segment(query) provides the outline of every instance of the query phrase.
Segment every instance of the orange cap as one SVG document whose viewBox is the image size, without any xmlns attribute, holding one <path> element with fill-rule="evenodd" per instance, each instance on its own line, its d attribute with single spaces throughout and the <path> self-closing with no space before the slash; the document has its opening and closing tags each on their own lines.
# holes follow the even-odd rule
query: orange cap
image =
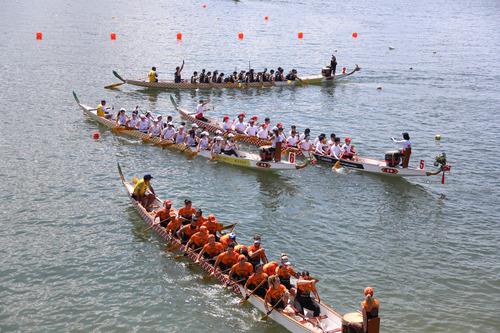
<svg viewBox="0 0 500 333">
<path fill-rule="evenodd" d="M 365 296 L 369 295 L 373 297 L 374 291 L 375 290 L 371 287 L 366 287 L 364 290 L 364 294 Z"/>
</svg>

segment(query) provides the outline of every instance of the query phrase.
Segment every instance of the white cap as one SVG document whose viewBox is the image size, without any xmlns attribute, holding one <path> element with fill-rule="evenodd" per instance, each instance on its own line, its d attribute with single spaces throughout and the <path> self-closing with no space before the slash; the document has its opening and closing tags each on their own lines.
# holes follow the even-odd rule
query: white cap
<svg viewBox="0 0 500 333">
<path fill-rule="evenodd" d="M 143 119 L 147 117 L 143 114 L 142 115 L 141 113 L 140 118 L 144 118 Z"/>
<path fill-rule="evenodd" d="M 229 138 L 233 138 L 235 135 L 232 133 L 230 133 L 226 136 Z"/>
<path fill-rule="evenodd" d="M 222 131 L 221 130 L 217 130 L 216 129 L 215 134 L 218 135 L 222 134 Z"/>
<path fill-rule="evenodd" d="M 204 135 L 208 136 L 210 134 L 206 131 L 204 131 L 200 134 L 203 136 Z"/>
<path fill-rule="evenodd" d="M 193 128 L 198 128 L 199 126 L 195 123 L 194 123 L 190 126 Z"/>
<path fill-rule="evenodd" d="M 122 107 L 120 110 L 120 113 L 122 111 L 126 112 L 125 108 Z"/>
<path fill-rule="evenodd" d="M 177 128 L 182 129 L 185 127 L 182 125 L 181 125 Z"/>
<path fill-rule="evenodd" d="M 173 122 L 168 122 L 167 125 L 170 126 L 174 126 Z"/>
<path fill-rule="evenodd" d="M 217 141 L 221 141 L 223 138 L 220 136 L 216 136 L 214 139 Z"/>
</svg>

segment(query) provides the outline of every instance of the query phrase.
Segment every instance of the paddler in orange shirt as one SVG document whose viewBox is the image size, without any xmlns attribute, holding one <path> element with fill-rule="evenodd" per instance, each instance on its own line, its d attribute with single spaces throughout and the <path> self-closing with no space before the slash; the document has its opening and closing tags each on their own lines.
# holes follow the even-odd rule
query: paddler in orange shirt
<svg viewBox="0 0 500 333">
<path fill-rule="evenodd" d="M 196 225 L 198 228 L 205 224 L 207 220 L 204 216 L 203 218 L 203 211 L 200 209 L 198 209 L 195 213 L 193 219 L 194 222 L 195 220 Z"/>
<path fill-rule="evenodd" d="M 269 277 L 269 283 L 270 287 L 267 289 L 265 297 L 265 308 L 267 313 L 272 308 L 278 309 L 277 310 L 285 308 L 288 302 L 288 293 L 286 287 L 280 283 L 280 278 L 274 275 L 274 276 Z"/>
<path fill-rule="evenodd" d="M 226 251 L 218 255 L 214 265 L 214 272 L 211 274 L 214 275 L 216 270 L 220 269 L 223 272 L 229 270 L 233 265 L 237 263 L 239 255 L 238 253 L 234 251 L 234 243 L 230 243 L 228 246 Z"/>
<path fill-rule="evenodd" d="M 310 277 L 309 272 L 302 272 L 302 273 L 297 282 L 297 290 L 294 305 L 299 312 L 304 315 L 304 309 L 307 309 L 313 311 L 313 316 L 317 318 L 320 314 L 320 305 L 319 307 L 320 298 L 316 288 L 316 284 L 317 280 Z M 311 291 L 317 299 L 318 303 L 314 301 L 311 296 Z"/>
<path fill-rule="evenodd" d="M 204 245 L 197 258 L 196 262 L 198 263 L 200 260 L 202 256 L 211 263 L 215 263 L 215 257 L 217 256 L 224 251 L 224 247 L 223 246 L 220 242 L 216 242 L 215 238 L 216 237 L 212 234 L 208 236 L 208 243 Z"/>
<path fill-rule="evenodd" d="M 185 198 L 184 203 L 184 207 L 183 207 L 179 209 L 178 216 L 181 221 L 183 225 L 189 224 L 192 220 L 194 214 L 196 213 L 196 209 L 193 208 L 191 200 Z"/>
<path fill-rule="evenodd" d="M 259 297 L 264 298 L 266 294 L 266 290 L 268 289 L 268 274 L 264 273 L 263 269 L 263 265 L 257 265 L 255 268 L 255 272 L 250 276 L 244 286 L 247 294 L 249 293 L 249 291 L 256 295 L 261 296 Z"/>
<path fill-rule="evenodd" d="M 222 235 L 219 240 L 219 242 L 223 245 L 225 249 L 227 248 L 229 244 L 234 243 L 236 243 L 236 235 L 234 232 L 230 232 L 232 233 Z"/>
<path fill-rule="evenodd" d="M 286 254 L 282 254 L 279 266 L 276 269 L 276 274 L 280 279 L 281 282 L 289 291 L 292 287 L 290 280 L 291 276 L 298 278 L 300 276 L 293 269 L 290 262 L 288 257 Z"/>
<path fill-rule="evenodd" d="M 192 247 L 195 251 L 197 250 L 201 250 L 206 243 L 207 245 L 209 234 L 207 228 L 203 226 L 201 226 L 198 232 L 194 233 L 190 238 L 186 245 L 186 248 Z"/>
<path fill-rule="evenodd" d="M 191 223 L 183 226 L 178 230 L 176 234 L 179 240 L 180 238 L 181 242 L 181 243 L 185 244 L 186 243 L 190 240 L 191 236 L 198 232 L 198 228 L 195 221 L 191 221 Z"/>
<path fill-rule="evenodd" d="M 154 213 L 154 218 L 155 224 L 159 224 L 164 228 L 166 228 L 171 221 L 172 219 L 176 217 L 176 214 L 175 209 L 172 208 L 172 201 L 170 200 L 165 200 L 162 208 L 158 210 Z M 155 221 L 158 219 L 158 222 Z"/>
<path fill-rule="evenodd" d="M 244 284 L 248 278 L 253 272 L 253 266 L 247 260 L 246 256 L 242 254 L 241 253 L 238 257 L 238 262 L 232 266 L 230 271 L 229 274 L 229 278 L 230 278 L 239 283 L 243 283 Z"/>
<path fill-rule="evenodd" d="M 217 232 L 219 232 L 219 234 L 222 230 L 222 224 L 218 223 L 217 220 L 213 214 L 209 214 L 207 219 L 204 221 L 203 225 L 207 228 L 209 233 L 215 235 L 217 239 Z"/>
<path fill-rule="evenodd" d="M 261 247 L 261 239 L 260 235 L 256 235 L 254 238 L 254 244 L 248 247 L 248 251 L 249 261 L 254 267 L 262 262 L 265 265 L 268 261 L 265 252 L 264 248 Z"/>
</svg>

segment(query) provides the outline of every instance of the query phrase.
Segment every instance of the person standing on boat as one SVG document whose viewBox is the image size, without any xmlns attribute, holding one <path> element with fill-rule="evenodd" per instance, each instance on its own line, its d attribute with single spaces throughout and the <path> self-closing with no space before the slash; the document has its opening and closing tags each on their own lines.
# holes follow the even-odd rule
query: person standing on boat
<svg viewBox="0 0 500 333">
<path fill-rule="evenodd" d="M 313 311 L 313 317 L 318 317 L 320 314 L 320 305 L 319 307 L 320 298 L 318 292 L 316 288 L 316 283 L 318 280 L 311 278 L 308 271 L 302 273 L 297 282 L 297 293 L 295 299 L 294 306 L 300 313 L 304 315 L 304 309 L 307 309 Z M 311 296 L 311 291 L 317 299 L 318 303 L 316 303 Z"/>
<path fill-rule="evenodd" d="M 332 54 L 332 56 L 330 64 L 330 76 L 334 76 L 336 72 L 337 62 L 335 55 Z"/>
<path fill-rule="evenodd" d="M 208 119 L 204 117 L 205 107 L 210 101 L 209 100 L 205 101 L 202 99 L 200 99 L 198 104 L 196 108 L 196 113 L 195 118 L 202 121 L 207 122 L 208 122 Z"/>
<path fill-rule="evenodd" d="M 133 190 L 132 197 L 135 200 L 140 204 L 148 211 L 150 211 L 150 207 L 155 200 L 156 199 L 156 195 L 154 190 L 150 183 L 153 178 L 150 174 L 146 174 L 143 178 L 136 183 Z M 150 193 L 145 193 L 149 190 Z"/>
<path fill-rule="evenodd" d="M 263 265 L 257 265 L 255 268 L 255 272 L 250 276 L 246 282 L 244 287 L 247 294 L 249 294 L 249 291 L 254 294 L 262 298 L 265 298 L 266 292 L 268 288 L 268 274 L 264 273 L 263 269 Z"/>
<path fill-rule="evenodd" d="M 402 144 L 402 167 L 404 168 L 408 168 L 410 158 L 412 150 L 411 149 L 411 143 L 409 133 L 406 132 L 402 133 L 403 139 L 404 140 L 398 140 L 394 138 L 391 138 L 393 142 Z"/>
<path fill-rule="evenodd" d="M 274 308 L 278 310 L 284 309 L 288 302 L 288 293 L 286 288 L 280 281 L 279 277 L 275 276 L 270 276 L 268 282 L 270 286 L 266 292 L 264 302 L 266 313 L 270 311 L 271 308 Z"/>
<path fill-rule="evenodd" d="M 148 74 L 148 78 L 150 83 L 158 82 L 158 75 L 156 71 L 156 67 L 152 67 Z"/>
<path fill-rule="evenodd" d="M 283 133 L 283 129 L 281 128 L 275 127 L 273 130 L 273 134 L 270 151 L 274 153 L 274 161 L 276 162 L 280 162 L 281 160 L 281 152 L 283 143 L 285 140 Z"/>
<path fill-rule="evenodd" d="M 174 78 L 174 82 L 177 83 L 181 83 L 182 81 L 181 77 L 181 73 L 184 67 L 184 59 L 181 66 L 182 67 L 177 66 L 175 71 Z"/>
<path fill-rule="evenodd" d="M 363 332 L 368 332 L 368 322 L 371 320 L 379 317 L 379 309 L 380 305 L 378 300 L 374 296 L 374 289 L 371 287 L 367 287 L 364 291 L 365 299 L 361 303 L 361 310 L 363 318 Z"/>
</svg>

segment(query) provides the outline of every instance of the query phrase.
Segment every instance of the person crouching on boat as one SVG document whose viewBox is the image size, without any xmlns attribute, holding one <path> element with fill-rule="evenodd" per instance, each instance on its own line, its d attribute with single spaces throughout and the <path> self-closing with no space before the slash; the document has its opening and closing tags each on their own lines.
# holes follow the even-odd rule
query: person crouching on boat
<svg viewBox="0 0 500 333">
<path fill-rule="evenodd" d="M 186 138 L 186 134 L 185 127 L 182 125 L 180 125 L 177 130 L 174 137 L 174 142 L 177 144 L 182 144 L 185 142 Z"/>
<path fill-rule="evenodd" d="M 338 137 L 337 136 L 334 140 L 334 144 L 330 149 L 329 155 L 335 159 L 339 160 L 342 156 L 342 148 L 340 145 L 340 138 Z"/>
<path fill-rule="evenodd" d="M 246 135 L 254 137 L 257 136 L 258 130 L 259 132 L 259 128 L 255 123 L 258 118 L 256 117 L 258 116 L 255 116 L 251 117 L 247 126 L 244 132 Z"/>
<path fill-rule="evenodd" d="M 152 122 L 152 124 L 149 129 L 148 132 L 150 138 L 155 137 L 159 137 L 161 133 L 161 128 L 157 120 L 155 118 Z"/>
<path fill-rule="evenodd" d="M 176 133 L 175 128 L 174 130 L 173 123 L 168 121 L 167 126 L 163 131 L 162 134 L 162 139 L 166 140 L 173 141 L 174 137 Z"/>
<path fill-rule="evenodd" d="M 275 274 L 279 277 L 282 284 L 289 290 L 292 288 L 291 281 L 291 276 L 298 278 L 299 276 L 294 270 L 291 264 L 287 255 L 286 254 L 282 254 L 280 259 L 280 263 L 278 267 L 276 267 Z"/>
<path fill-rule="evenodd" d="M 247 127 L 247 124 L 244 123 L 245 114 L 244 113 L 240 113 L 238 116 L 238 120 L 235 125 L 234 127 L 236 132 L 242 134 L 244 134 Z"/>
<path fill-rule="evenodd" d="M 238 262 L 239 255 L 234 249 L 235 245 L 234 241 L 228 245 L 227 250 L 218 255 L 214 265 L 214 270 L 211 275 L 215 275 L 216 271 L 219 270 L 222 272 L 227 272 L 230 268 L 231 270 L 232 266 Z"/>
<path fill-rule="evenodd" d="M 263 265 L 258 265 L 255 267 L 255 271 L 247 280 L 244 287 L 247 294 L 252 293 L 262 298 L 265 298 L 266 292 L 268 288 L 268 274 L 264 273 L 263 269 Z"/>
<path fill-rule="evenodd" d="M 253 273 L 253 268 L 252 264 L 248 262 L 246 256 L 242 254 L 241 253 L 238 257 L 238 262 L 231 267 L 229 274 L 229 278 L 234 280 L 238 282 L 239 283 L 245 284 L 250 275 Z"/>
<path fill-rule="evenodd" d="M 351 145 L 351 139 L 348 137 L 345 138 L 345 143 L 342 147 L 342 158 L 352 160 L 354 157 L 356 153 L 354 146 Z"/>
<path fill-rule="evenodd" d="M 183 207 L 179 209 L 178 214 L 179 219 L 181 220 L 183 225 L 190 224 L 193 219 L 193 215 L 196 214 L 196 210 L 193 206 L 192 208 L 192 203 L 190 199 L 185 199 L 184 201 L 184 205 Z"/>
<path fill-rule="evenodd" d="M 148 78 L 150 83 L 158 82 L 158 75 L 156 71 L 156 67 L 152 67 L 148 74 Z"/>
<path fill-rule="evenodd" d="M 202 121 L 207 122 L 208 122 L 208 119 L 204 117 L 205 107 L 210 101 L 209 100 L 205 101 L 202 99 L 200 99 L 198 104 L 196 108 L 196 113 L 195 118 Z"/>
<path fill-rule="evenodd" d="M 215 235 L 211 234 L 208 237 L 208 242 L 204 245 L 197 258 L 196 263 L 199 263 L 202 257 L 206 260 L 208 260 L 211 264 L 215 263 L 215 257 L 217 256 L 224 251 L 224 247 L 221 243 L 216 241 Z"/>
<path fill-rule="evenodd" d="M 236 151 L 237 147 L 237 146 L 234 141 L 234 134 L 230 133 L 229 135 L 228 133 L 227 139 L 222 152 L 226 155 L 230 155 L 229 156 L 233 155 L 237 157 L 239 157 Z"/>
<path fill-rule="evenodd" d="M 310 277 L 309 272 L 302 272 L 302 273 L 297 282 L 297 289 L 295 299 L 294 306 L 300 313 L 304 315 L 304 308 L 314 312 L 312 317 L 318 317 L 320 314 L 320 305 L 319 307 L 320 298 L 316 288 L 316 283 L 319 281 Z M 311 296 L 311 291 L 317 299 L 318 303 L 316 303 Z"/>
<path fill-rule="evenodd" d="M 194 234 L 198 232 L 198 228 L 196 225 L 196 221 L 192 220 L 189 224 L 183 226 L 177 231 L 176 235 L 181 242 L 183 244 L 184 244 L 188 243 L 190 239 Z"/>
<path fill-rule="evenodd" d="M 199 231 L 193 234 L 186 245 L 186 248 L 190 248 L 190 247 L 196 251 L 201 250 L 206 243 L 207 245 L 209 236 L 208 229 L 204 226 L 199 227 Z"/>
<path fill-rule="evenodd" d="M 280 279 L 276 275 L 269 277 L 268 282 L 270 286 L 269 287 L 266 292 L 265 299 L 264 303 L 266 312 L 269 312 L 273 308 L 278 309 L 276 310 L 284 309 L 288 302 L 288 293 L 286 287 L 280 283 Z"/>
<path fill-rule="evenodd" d="M 396 140 L 395 138 L 391 138 L 393 142 L 400 143 L 402 144 L 402 165 L 403 169 L 408 167 L 411 154 L 411 143 L 409 134 L 406 132 L 402 133 L 403 139 L 404 140 Z"/>
<path fill-rule="evenodd" d="M 152 186 L 150 182 L 153 178 L 150 174 L 146 174 L 143 178 L 136 183 L 133 190 L 131 197 L 144 207 L 146 211 L 150 211 L 150 207 L 155 200 L 156 199 L 156 195 Z M 148 189 L 151 193 L 146 193 Z"/>
<path fill-rule="evenodd" d="M 143 113 L 142 115 L 141 113 L 139 122 L 137 126 L 139 131 L 143 133 L 148 133 L 149 129 L 149 121 Z"/>
<path fill-rule="evenodd" d="M 115 124 L 115 126 L 119 127 L 122 126 L 126 126 L 128 121 L 128 119 L 126 115 L 126 110 L 123 108 L 122 107 L 118 113 Z"/>
</svg>

